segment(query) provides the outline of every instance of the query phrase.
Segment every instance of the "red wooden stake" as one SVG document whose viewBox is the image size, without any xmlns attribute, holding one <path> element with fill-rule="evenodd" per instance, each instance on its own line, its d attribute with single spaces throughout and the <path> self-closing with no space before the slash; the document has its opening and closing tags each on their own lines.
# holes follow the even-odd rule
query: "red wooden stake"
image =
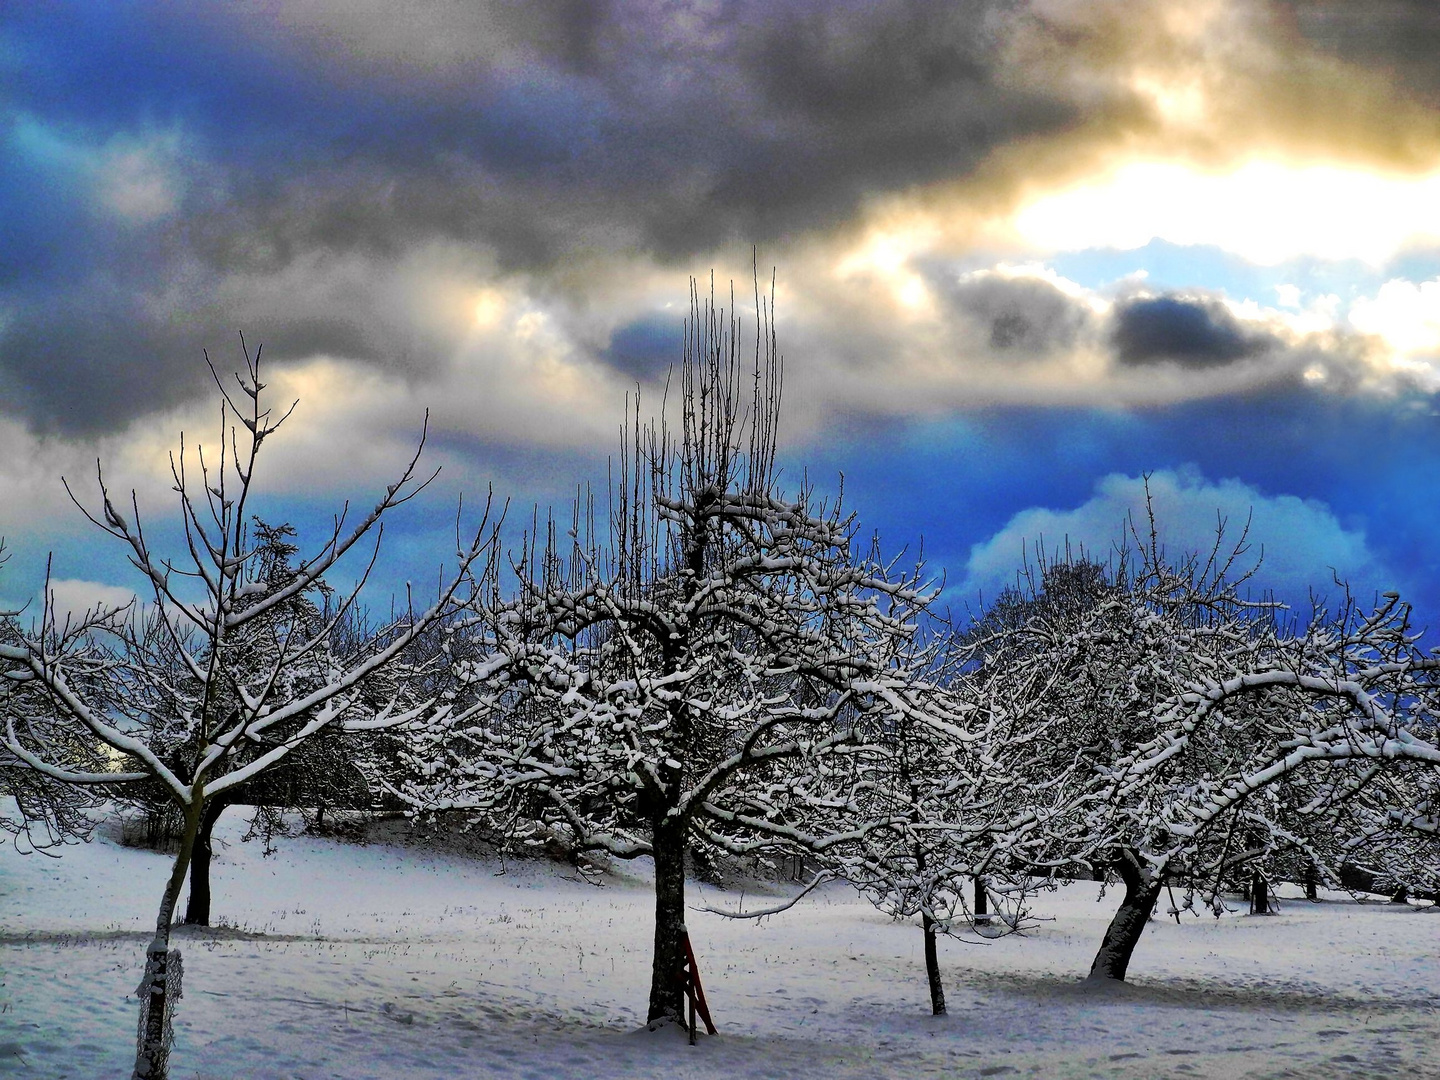
<svg viewBox="0 0 1440 1080">
<path fill-rule="evenodd" d="M 682 937 L 685 953 L 685 961 L 679 974 L 686 994 L 689 1000 L 690 1010 L 689 1030 L 692 1044 L 695 1036 L 695 1017 L 697 1012 L 705 1024 L 708 1034 L 715 1035 L 717 1031 L 710 1014 L 699 975 L 698 967 L 688 933 L 684 932 Z"/>
</svg>

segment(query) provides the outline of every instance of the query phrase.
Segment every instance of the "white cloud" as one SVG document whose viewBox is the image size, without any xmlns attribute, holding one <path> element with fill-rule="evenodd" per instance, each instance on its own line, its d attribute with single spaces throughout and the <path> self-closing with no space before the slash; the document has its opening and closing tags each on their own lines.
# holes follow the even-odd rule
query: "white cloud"
<svg viewBox="0 0 1440 1080">
<path fill-rule="evenodd" d="M 1369 549 L 1364 531 L 1345 527 L 1324 502 L 1284 494 L 1268 495 L 1238 479 L 1208 480 L 1192 467 L 1151 473 L 1148 484 L 1161 541 L 1173 558 L 1193 551 L 1208 552 L 1215 543 L 1218 522 L 1225 521 L 1227 549 L 1239 540 L 1249 519 L 1249 556 L 1236 564 L 1247 567 L 1260 559 L 1260 568 L 1252 582 L 1255 591 L 1271 590 L 1283 601 L 1303 607 L 1312 588 L 1325 595 L 1336 595 L 1335 576 L 1352 583 L 1358 589 L 1389 589 L 1396 585 L 1393 573 L 1379 563 Z M 1014 581 L 1025 557 L 1033 567 L 1037 545 L 1050 557 L 1066 548 L 1103 560 L 1122 542 L 1131 517 L 1143 536 L 1147 533 L 1145 478 L 1111 474 L 1098 481 L 1090 499 L 1071 509 L 1032 507 L 1018 513 L 993 537 L 972 547 L 960 596 L 973 597 L 979 590 L 987 600 Z"/>
<path fill-rule="evenodd" d="M 1139 248 L 1157 238 L 1181 245 L 1215 245 L 1257 263 L 1272 264 L 1303 255 L 1381 263 L 1409 244 L 1440 236 L 1440 173 L 1417 176 L 1391 176 L 1369 170 L 1323 166 L 1300 167 L 1254 160 L 1226 171 L 1203 171 L 1175 161 L 1136 161 L 1122 165 L 1107 176 L 1037 197 L 1015 213 L 1012 224 L 1020 237 L 1040 250 L 1079 250 L 1102 247 Z"/>
<path fill-rule="evenodd" d="M 186 172 L 199 167 L 197 158 L 177 131 L 148 130 L 138 134 L 117 134 L 103 143 L 86 142 L 72 132 L 46 125 L 30 116 L 21 116 L 16 120 L 13 137 L 22 155 L 59 175 L 76 175 L 88 189 L 95 205 L 125 224 L 145 225 L 172 215 L 178 208 L 189 183 Z"/>
<path fill-rule="evenodd" d="M 80 579 L 59 579 L 50 581 L 50 591 L 55 624 L 62 628 L 68 621 L 73 624 L 89 614 L 121 608 L 132 604 L 136 599 L 133 589 Z M 32 612 L 38 615 L 38 605 Z M 129 615 L 126 611 L 121 617 Z"/>
<path fill-rule="evenodd" d="M 1398 278 L 1385 282 L 1374 297 L 1357 300 L 1350 309 L 1349 320 L 1360 331 L 1381 336 L 1398 352 L 1404 355 L 1440 351 L 1440 279 L 1417 283 Z"/>
<path fill-rule="evenodd" d="M 158 135 L 142 140 L 114 140 L 98 155 L 93 168 L 93 181 L 100 202 L 120 219 L 132 224 L 147 224 L 169 216 L 177 211 L 187 183 L 181 166 L 182 150 L 179 139 L 173 135 Z"/>
</svg>

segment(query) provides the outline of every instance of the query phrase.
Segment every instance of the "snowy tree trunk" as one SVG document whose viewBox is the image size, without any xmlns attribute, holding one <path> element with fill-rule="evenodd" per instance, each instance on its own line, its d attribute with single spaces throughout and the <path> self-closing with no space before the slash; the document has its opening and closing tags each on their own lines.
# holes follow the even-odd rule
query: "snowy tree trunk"
<svg viewBox="0 0 1440 1080">
<path fill-rule="evenodd" d="M 213 828 L 229 803 L 222 799 L 207 801 L 192 851 L 189 875 L 190 888 L 183 923 L 190 925 L 210 926 L 211 902 L 210 869 L 213 851 L 212 842 Z"/>
<path fill-rule="evenodd" d="M 975 875 L 973 882 L 973 911 L 976 923 L 989 922 L 988 903 L 988 895 L 983 875 Z"/>
<path fill-rule="evenodd" d="M 145 975 L 137 992 L 141 999 L 140 1020 L 137 1036 L 137 1052 L 132 1080 L 167 1080 L 171 1033 L 171 1015 L 174 1005 L 172 990 L 178 989 L 177 968 L 180 960 L 179 951 L 169 949 L 171 927 L 180 891 L 185 882 L 193 847 L 199 831 L 203 802 L 197 792 L 191 806 L 185 810 L 185 832 L 163 895 L 157 916 L 155 936 L 147 948 Z"/>
<path fill-rule="evenodd" d="M 647 1023 L 669 1017 L 678 1021 L 683 1019 L 684 994 L 679 976 L 685 959 L 683 944 L 685 908 L 684 859 L 687 823 L 662 817 L 653 826 L 653 854 L 655 869 L 656 912 L 652 978 Z"/>
<path fill-rule="evenodd" d="M 1314 861 L 1309 861 L 1306 865 L 1304 881 L 1307 901 L 1318 901 L 1318 871 Z"/>
<path fill-rule="evenodd" d="M 943 985 L 938 960 L 935 922 L 930 915 L 922 912 L 922 927 L 924 935 L 925 960 L 933 1015 L 939 1016 L 947 1013 Z"/>
<path fill-rule="evenodd" d="M 1124 981 L 1130 959 L 1148 921 L 1162 888 L 1161 877 L 1142 867 L 1133 853 L 1126 852 L 1114 863 L 1126 887 L 1125 897 L 1109 925 L 1088 977 L 1092 980 Z"/>
</svg>

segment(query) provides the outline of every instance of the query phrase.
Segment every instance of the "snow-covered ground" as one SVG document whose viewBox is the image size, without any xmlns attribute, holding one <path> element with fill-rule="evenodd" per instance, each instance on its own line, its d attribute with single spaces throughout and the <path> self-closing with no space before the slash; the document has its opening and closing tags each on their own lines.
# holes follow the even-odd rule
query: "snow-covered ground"
<svg viewBox="0 0 1440 1080">
<path fill-rule="evenodd" d="M 597 887 L 550 863 L 480 861 L 403 845 L 354 846 L 303 835 L 282 840 L 272 858 L 241 840 L 242 811 L 221 821 L 215 869 L 215 930 L 176 932 L 186 968 L 172 1068 L 176 1080 L 522 1077 L 1196 1077 L 1440 1077 L 1440 914 L 1397 905 L 1286 901 L 1279 916 L 1154 920 L 1136 952 L 1129 986 L 1105 994 L 1079 985 L 1116 901 L 1084 882 L 1039 899 L 1043 923 L 1027 934 L 986 944 L 941 943 L 951 1015 L 929 1016 L 918 928 L 889 921 L 841 886 L 830 887 L 783 914 L 757 922 L 728 920 L 697 910 L 703 904 L 734 906 L 742 897 L 692 883 L 690 928 L 719 1035 L 690 1048 L 678 1032 L 642 1030 L 653 919 L 643 864 L 624 867 Z M 0 853 L 0 1076 L 95 1078 L 129 1075 L 143 949 L 169 859 L 124 847 L 102 836 L 55 859 Z"/>
</svg>

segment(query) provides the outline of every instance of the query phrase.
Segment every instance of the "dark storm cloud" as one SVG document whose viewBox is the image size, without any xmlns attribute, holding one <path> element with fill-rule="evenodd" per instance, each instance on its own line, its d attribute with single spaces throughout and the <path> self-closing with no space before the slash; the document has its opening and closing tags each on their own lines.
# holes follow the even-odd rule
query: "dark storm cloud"
<svg viewBox="0 0 1440 1080">
<path fill-rule="evenodd" d="M 1124 364 L 1135 365 L 1169 361 L 1185 367 L 1201 368 L 1218 367 L 1268 352 L 1279 344 L 1269 333 L 1244 326 L 1222 303 L 1208 299 L 1167 295 L 1158 297 L 1132 299 L 1118 304 L 1114 310 L 1111 337 L 1117 359 Z"/>
<path fill-rule="evenodd" d="M 1440 69 L 1435 60 L 1440 54 L 1440 4 L 1429 0 L 1275 0 L 1272 5 L 1281 14 L 1283 23 L 1302 40 L 1341 59 L 1395 78 L 1403 87 L 1432 99 L 1440 96 Z"/>
<path fill-rule="evenodd" d="M 394 231 L 406 240 L 419 230 L 494 242 L 507 266 L 539 267 L 601 234 L 677 259 L 731 240 L 762 243 L 845 219 L 867 195 L 964 173 L 993 148 L 1013 138 L 1058 129 L 1077 117 L 1067 102 L 1018 89 L 997 67 L 997 38 L 1003 35 L 994 0 L 945 5 L 900 2 L 818 6 L 729 3 L 706 15 L 672 5 L 497 5 L 495 31 L 516 39 L 490 48 L 525 56 L 524 68 L 502 70 L 471 61 L 434 71 L 391 67 L 365 83 L 367 94 L 330 147 L 342 161 L 335 191 L 350 205 L 354 233 Z M 368 180 L 377 165 L 395 198 L 376 204 Z M 353 62 L 339 74 L 329 65 L 319 74 L 354 80 Z"/>
<path fill-rule="evenodd" d="M 1063 140 L 1066 157 L 1153 122 L 1130 88 L 1131 55 L 1118 48 L 1106 4 L 1033 12 L 1023 0 L 809 0 L 445 2 L 246 0 L 223 4 L 0 3 L 0 408 L 48 431 L 103 430 L 203 386 L 200 347 L 226 347 L 241 326 L 285 357 L 324 354 L 426 374 L 450 362 L 456 342 L 428 327 L 417 303 L 431 251 L 468 252 L 473 266 L 449 280 L 471 282 L 512 272 L 534 296 L 572 298 L 590 288 L 573 264 L 683 263 L 733 245 L 779 254 L 787 241 L 845 226 L 879 196 L 969 176 L 999 148 Z M 1047 284 L 995 282 L 956 291 L 952 310 L 999 355 L 1018 357 L 1063 351 L 1091 318 Z M 1274 1 L 1295 40 L 1423 74 L 1429 5 L 1385 2 L 1381 31 L 1347 15 L 1347 5 Z M 1223 313 L 1172 311 L 1191 328 L 1165 328 L 1165 311 L 1119 315 L 1114 340 L 1124 361 L 1140 364 L 1164 351 L 1181 363 L 1215 363 L 1259 339 L 1228 340 Z M 121 220 L 101 190 L 115 153 L 166 139 L 173 206 Z M 624 328 L 601 359 L 632 376 L 659 368 L 639 329 Z M 1014 181 L 1003 163 L 965 195 L 980 205 Z M 1164 19 L 1139 19 L 1133 47 L 1150 49 Z"/>
<path fill-rule="evenodd" d="M 394 8 L 359 4 L 317 9 L 275 1 L 219 6 L 53 4 L 8 6 L 0 31 L 0 131 L 14 144 L 22 128 L 92 159 L 117 139 L 173 132 L 182 142 L 176 207 L 150 221 L 109 221 L 76 163 L 11 145 L 0 165 L 0 203 L 27 209 L 4 217 L 0 271 L 0 376 L 10 389 L 4 407 L 60 431 L 110 424 L 191 384 L 170 374 L 193 365 L 196 348 L 245 313 L 214 309 L 217 294 L 231 274 L 277 275 L 318 254 L 392 262 L 428 243 L 466 244 L 504 269 L 544 275 L 574 252 L 623 252 L 674 261 L 731 242 L 766 244 L 843 221 L 873 194 L 964 174 L 994 148 L 1017 137 L 1062 130 L 1079 115 L 1064 99 L 1022 89 L 998 59 L 1017 22 L 1009 0 L 780 5 L 738 1 L 703 10 L 670 4 L 552 3 L 420 6 L 397 25 Z M 281 318 L 268 338 L 299 334 L 308 349 L 364 358 L 388 351 L 346 313 L 312 312 L 295 325 Z M 108 295 L 123 280 L 139 295 L 165 293 L 183 274 L 190 299 L 162 306 Z M 113 409 L 65 405 L 66 386 L 91 391 L 103 369 Z"/>
<path fill-rule="evenodd" d="M 1094 317 L 1087 307 L 1046 280 L 1033 277 L 982 274 L 964 277 L 950 289 L 951 304 L 977 325 L 990 348 L 998 353 L 1014 355 L 1042 355 L 1074 346 Z"/>
<path fill-rule="evenodd" d="M 123 283 L 95 280 L 47 303 L 43 299 L 11 307 L 0 342 L 0 402 L 28 417 L 35 430 L 71 434 L 100 434 L 207 391 L 212 381 L 205 362 L 206 350 L 222 372 L 239 366 L 240 332 L 245 330 L 250 347 L 265 346 L 265 356 L 277 362 L 324 353 L 379 362 L 395 358 L 395 347 L 382 328 L 367 324 L 363 318 L 325 317 L 325 313 L 239 320 L 204 302 L 183 310 L 158 308 L 150 297 L 136 296 Z M 389 344 L 393 350 L 384 357 L 372 355 L 372 350 Z"/>
<path fill-rule="evenodd" d="M 22 18 L 8 35 L 25 66 L 6 78 L 6 97 L 24 109 L 106 129 L 176 121 L 205 135 L 207 152 L 223 162 L 242 201 L 286 201 L 297 193 L 282 180 L 305 168 L 358 203 L 352 214 L 387 218 L 403 203 L 396 229 L 404 239 L 424 224 L 471 239 L 475 211 L 506 204 L 507 184 L 520 183 L 548 217 L 547 196 L 627 224 L 643 240 L 675 255 L 701 250 L 722 236 L 761 241 L 848 215 L 862 195 L 965 171 L 992 147 L 1017 136 L 1055 129 L 1076 117 L 1068 104 L 1014 88 L 996 67 L 997 41 L 1004 35 L 998 0 L 942 5 L 893 2 L 818 6 L 730 3 L 705 16 L 674 6 L 579 4 L 496 5 L 490 29 L 516 41 L 475 40 L 447 63 L 434 65 L 406 52 L 381 60 L 315 44 L 306 32 L 261 35 L 246 8 L 125 16 L 104 8 Z M 333 9 L 334 34 L 381 36 L 394 14 Z M 394 202 L 378 204 L 367 184 L 381 170 Z M 529 64 L 492 65 L 487 56 L 509 48 Z M 450 184 L 445 210 L 425 182 L 427 177 Z M 520 244 L 506 254 L 521 264 L 537 255 Z M 481 33 L 454 8 L 457 33 Z"/>
<path fill-rule="evenodd" d="M 123 288 L 96 283 L 48 303 L 36 302 L 10 310 L 0 341 L 0 398 L 6 409 L 24 413 L 41 432 L 96 433 L 118 428 L 156 408 L 176 403 L 204 389 L 210 378 L 203 365 L 203 337 L 187 334 L 184 326 L 152 315 Z"/>
</svg>

